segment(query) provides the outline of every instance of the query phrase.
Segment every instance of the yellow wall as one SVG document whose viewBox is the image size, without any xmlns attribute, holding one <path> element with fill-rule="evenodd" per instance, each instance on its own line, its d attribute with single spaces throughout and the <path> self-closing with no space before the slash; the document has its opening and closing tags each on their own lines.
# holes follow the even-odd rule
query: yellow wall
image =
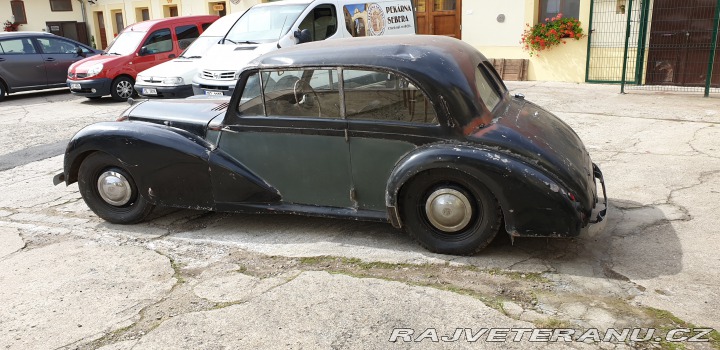
<svg viewBox="0 0 720 350">
<path fill-rule="evenodd" d="M 520 42 L 521 36 L 526 24 L 532 25 L 537 24 L 538 0 L 497 0 L 476 2 L 467 0 L 463 4 L 463 22 L 462 39 L 477 48 L 488 58 L 529 59 L 528 80 L 551 81 L 584 82 L 585 78 L 587 51 L 587 37 L 580 40 L 567 40 L 567 44 L 555 47 L 541 52 L 539 56 L 530 57 L 528 52 L 523 50 Z M 580 4 L 579 15 L 584 31 L 587 35 L 590 16 L 590 0 L 581 0 Z M 497 15 L 505 14 L 505 21 L 501 23 L 497 21 Z"/>
<path fill-rule="evenodd" d="M 77 0 L 72 0 L 72 11 L 51 11 L 50 4 L 48 0 L 24 0 L 25 13 L 27 18 L 27 23 L 20 26 L 18 31 L 47 31 L 46 22 L 69 21 L 83 22 L 83 18 L 80 4 Z M 9 0 L 0 1 L 0 22 L 4 23 L 7 20 L 11 20 L 12 12 Z"/>
</svg>

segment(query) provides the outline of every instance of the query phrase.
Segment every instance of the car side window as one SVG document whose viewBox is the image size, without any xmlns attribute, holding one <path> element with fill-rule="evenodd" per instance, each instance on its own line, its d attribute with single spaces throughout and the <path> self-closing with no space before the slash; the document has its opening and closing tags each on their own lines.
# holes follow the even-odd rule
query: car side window
<svg viewBox="0 0 720 350">
<path fill-rule="evenodd" d="M 338 71 L 333 69 L 308 69 L 306 70 L 269 70 L 261 71 L 260 75 L 262 82 L 258 79 L 258 75 L 254 74 L 249 77 L 245 85 L 238 109 L 241 116 L 256 116 L 302 118 L 320 118 L 341 119 L 340 104 L 340 96 L 338 88 Z"/>
<path fill-rule="evenodd" d="M 177 36 L 179 48 L 182 50 L 186 49 L 196 38 L 200 35 L 198 27 L 195 25 L 187 25 L 183 26 L 179 26 L 175 28 L 176 38 Z"/>
<path fill-rule="evenodd" d="M 356 120 L 370 120 L 403 122 L 425 124 L 438 124 L 437 117 L 432 104 L 422 91 L 417 88 L 413 83 L 406 79 L 393 73 L 368 70 L 343 70 L 343 79 L 346 115 L 347 119 Z"/>
<path fill-rule="evenodd" d="M 173 48 L 171 32 L 169 29 L 161 29 L 152 33 L 148 38 L 143 45 L 143 47 L 145 50 L 146 54 L 154 54 L 166 52 L 171 51 Z"/>
<path fill-rule="evenodd" d="M 76 45 L 67 41 L 55 38 L 39 38 L 37 39 L 41 46 L 43 53 L 52 54 L 76 54 Z"/>
<path fill-rule="evenodd" d="M 337 16 L 335 6 L 331 4 L 318 5 L 318 6 L 304 18 L 299 27 L 300 30 L 306 29 L 310 30 L 312 41 L 317 41 L 324 40 L 335 34 L 337 31 Z"/>
<path fill-rule="evenodd" d="M 4 54 L 33 54 L 37 53 L 31 39 L 29 38 L 19 38 L 17 39 L 12 39 L 0 41 L 0 45 Z"/>
</svg>

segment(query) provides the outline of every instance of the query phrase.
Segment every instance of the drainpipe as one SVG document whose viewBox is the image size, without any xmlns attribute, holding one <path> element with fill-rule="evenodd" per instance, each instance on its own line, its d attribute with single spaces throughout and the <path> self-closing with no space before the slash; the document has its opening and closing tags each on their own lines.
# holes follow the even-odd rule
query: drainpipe
<svg viewBox="0 0 720 350">
<path fill-rule="evenodd" d="M 86 39 L 88 44 L 90 44 L 91 43 L 90 32 L 88 25 L 88 21 L 85 2 L 84 0 L 78 0 L 78 1 L 81 5 L 81 9 L 83 21 L 86 28 Z"/>
</svg>

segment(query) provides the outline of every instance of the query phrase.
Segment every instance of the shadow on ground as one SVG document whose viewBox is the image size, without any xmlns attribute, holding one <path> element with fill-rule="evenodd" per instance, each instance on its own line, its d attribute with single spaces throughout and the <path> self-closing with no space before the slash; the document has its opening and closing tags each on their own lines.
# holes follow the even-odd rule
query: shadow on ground
<svg viewBox="0 0 720 350">
<path fill-rule="evenodd" d="M 600 277 L 623 280 L 645 279 L 680 273 L 682 266 L 682 252 L 679 239 L 672 225 L 673 220 L 690 220 L 685 217 L 666 217 L 667 208 L 645 205 L 620 199 L 611 199 L 609 211 L 604 227 L 599 230 L 593 229 L 575 238 L 565 239 L 549 238 L 519 238 L 512 242 L 507 234 L 499 234 L 490 246 L 475 256 L 462 257 L 434 254 L 423 249 L 406 234 L 384 223 L 379 223 L 285 215 L 248 215 L 166 209 L 157 210 L 145 225 L 165 231 L 174 237 L 199 241 L 222 242 L 265 253 L 290 256 L 319 255 L 358 257 L 362 254 L 379 251 L 414 262 L 446 260 L 464 263 L 487 269 L 505 269 L 532 272 L 555 272 L 579 276 Z M 129 226 L 112 226 L 128 231 Z"/>
</svg>

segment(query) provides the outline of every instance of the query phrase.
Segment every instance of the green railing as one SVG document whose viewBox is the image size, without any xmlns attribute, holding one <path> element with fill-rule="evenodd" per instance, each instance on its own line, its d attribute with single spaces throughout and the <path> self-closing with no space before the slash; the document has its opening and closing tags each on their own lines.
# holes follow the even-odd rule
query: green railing
<svg viewBox="0 0 720 350">
<path fill-rule="evenodd" d="M 720 22 L 720 0 L 592 0 L 586 74 L 586 81 L 590 83 L 616 83 L 621 85 L 621 92 L 632 90 L 697 91 L 708 94 L 720 92 L 720 58 L 718 52 L 718 29 Z"/>
</svg>

